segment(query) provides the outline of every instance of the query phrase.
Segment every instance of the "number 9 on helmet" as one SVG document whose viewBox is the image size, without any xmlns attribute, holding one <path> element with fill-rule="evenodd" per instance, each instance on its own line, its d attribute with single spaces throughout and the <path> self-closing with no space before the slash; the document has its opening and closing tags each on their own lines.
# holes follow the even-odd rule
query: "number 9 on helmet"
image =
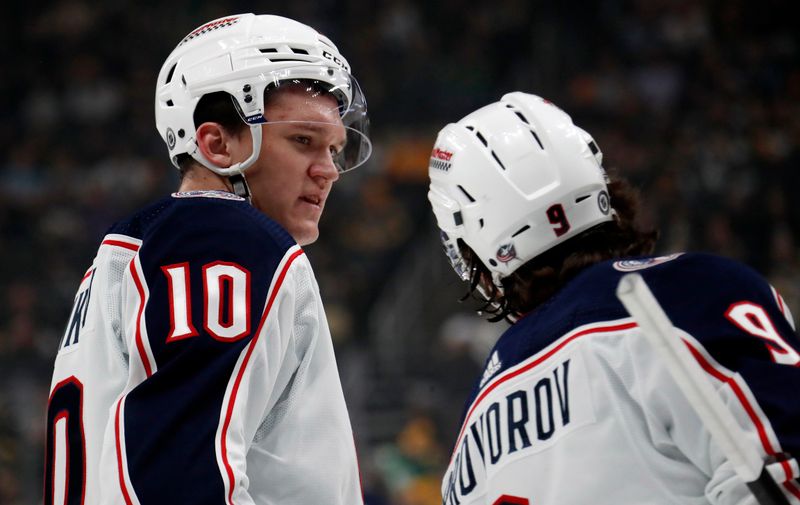
<svg viewBox="0 0 800 505">
<path fill-rule="evenodd" d="M 614 212 L 610 205 L 607 189 L 607 177 L 602 165 L 602 154 L 591 136 L 572 122 L 570 116 L 550 102 L 535 95 L 516 92 L 504 95 L 500 101 L 486 106 L 447 126 L 440 131 L 431 155 L 429 166 L 430 186 L 428 196 L 438 223 L 447 255 L 453 267 L 463 280 L 469 280 L 467 266 L 458 245 L 459 239 L 472 249 L 492 274 L 493 282 L 501 289 L 501 280 L 535 257 L 591 227 L 613 219 Z"/>
</svg>

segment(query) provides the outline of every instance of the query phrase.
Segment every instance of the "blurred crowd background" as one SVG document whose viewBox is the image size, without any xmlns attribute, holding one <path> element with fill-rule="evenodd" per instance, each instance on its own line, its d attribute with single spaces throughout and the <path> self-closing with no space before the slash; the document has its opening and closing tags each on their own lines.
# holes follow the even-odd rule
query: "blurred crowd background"
<svg viewBox="0 0 800 505">
<path fill-rule="evenodd" d="M 736 258 L 762 271 L 781 292 L 796 315 L 800 312 L 799 206 L 792 203 L 800 186 L 800 31 L 786 1 L 613 0 L 574 4 L 525 0 L 366 0 L 218 1 L 44 0 L 5 3 L 0 60 L 4 61 L 0 87 L 0 379 L 0 504 L 27 505 L 41 502 L 44 414 L 54 354 L 78 283 L 109 223 L 175 188 L 178 180 L 153 125 L 154 82 L 162 61 L 181 38 L 199 24 L 223 15 L 249 11 L 286 15 L 312 25 L 332 38 L 349 60 L 369 102 L 375 152 L 369 164 L 341 178 L 325 211 L 321 240 L 306 249 L 316 269 L 330 319 L 359 452 L 367 505 L 426 505 L 439 503 L 440 478 L 453 444 L 464 398 L 481 369 L 489 347 L 505 325 L 484 322 L 457 300 L 465 291 L 444 261 L 426 198 L 427 160 L 438 129 L 511 90 L 534 92 L 556 102 L 597 139 L 609 171 L 628 177 L 640 188 L 647 210 L 642 219 L 661 228 L 660 252 L 712 251 Z"/>
</svg>

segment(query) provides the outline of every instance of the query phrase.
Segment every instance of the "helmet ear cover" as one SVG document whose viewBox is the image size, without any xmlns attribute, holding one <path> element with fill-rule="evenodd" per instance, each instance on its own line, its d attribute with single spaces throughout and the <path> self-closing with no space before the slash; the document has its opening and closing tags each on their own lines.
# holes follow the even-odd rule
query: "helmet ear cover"
<svg viewBox="0 0 800 505">
<path fill-rule="evenodd" d="M 306 25 L 278 16 L 244 14 L 217 19 L 198 28 L 188 35 L 167 58 L 159 74 L 155 106 L 157 127 L 168 147 L 173 163 L 177 166 L 182 154 L 187 154 L 216 173 L 228 176 L 242 172 L 259 157 L 261 125 L 268 121 L 264 114 L 267 91 L 284 85 L 310 82 L 317 89 L 333 95 L 337 100 L 339 116 L 348 132 L 348 142 L 338 167 L 341 172 L 352 169 L 365 162 L 371 153 L 366 102 L 358 84 L 349 72 L 349 65 L 331 41 Z M 197 148 L 194 134 L 199 118 L 195 114 L 203 97 L 221 92 L 230 96 L 242 124 L 250 126 L 254 149 L 248 160 L 231 167 L 217 167 L 204 158 Z M 227 112 L 221 117 L 227 123 Z"/>
<path fill-rule="evenodd" d="M 207 122 L 217 123 L 229 132 L 238 132 L 248 127 L 242 120 L 236 108 L 235 102 L 229 94 L 220 91 L 207 94 L 202 96 L 199 100 L 193 114 L 193 121 L 195 128 L 200 125 Z M 175 156 L 175 161 L 179 168 L 183 168 L 189 160 L 194 159 L 187 153 L 183 153 Z"/>
<path fill-rule="evenodd" d="M 613 220 L 607 189 L 607 177 L 601 165 L 602 154 L 589 134 L 573 124 L 571 118 L 559 108 L 538 96 L 518 92 L 505 95 L 500 101 L 482 108 L 440 131 L 429 164 L 430 185 L 429 198 L 439 227 L 453 245 L 459 238 L 472 249 L 491 273 L 494 284 L 502 289 L 501 280 L 530 260 L 597 224 Z M 465 262 L 457 246 L 447 252 L 451 263 L 461 278 L 465 276 Z"/>
</svg>

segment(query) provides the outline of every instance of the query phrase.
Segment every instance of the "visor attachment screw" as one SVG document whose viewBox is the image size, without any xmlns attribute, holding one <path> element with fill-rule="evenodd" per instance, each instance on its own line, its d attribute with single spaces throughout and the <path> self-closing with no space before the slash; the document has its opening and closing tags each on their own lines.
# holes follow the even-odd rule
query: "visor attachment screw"
<svg viewBox="0 0 800 505">
<path fill-rule="evenodd" d="M 250 96 L 249 94 L 244 96 L 244 101 L 245 103 L 249 103 L 252 102 L 253 99 L 251 95 Z"/>
<path fill-rule="evenodd" d="M 242 89 L 244 93 L 248 93 L 252 90 L 251 85 L 247 84 L 245 84 Z"/>
</svg>

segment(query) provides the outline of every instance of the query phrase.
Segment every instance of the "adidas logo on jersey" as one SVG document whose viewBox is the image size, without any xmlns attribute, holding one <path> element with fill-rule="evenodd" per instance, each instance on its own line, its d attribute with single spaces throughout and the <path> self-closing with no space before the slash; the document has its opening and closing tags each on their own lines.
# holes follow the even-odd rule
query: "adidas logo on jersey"
<svg viewBox="0 0 800 505">
<path fill-rule="evenodd" d="M 502 366 L 502 363 L 499 358 L 498 352 L 494 350 L 493 354 L 492 354 L 480 381 L 479 388 L 482 388 L 488 381 L 492 377 L 499 371 Z"/>
</svg>

